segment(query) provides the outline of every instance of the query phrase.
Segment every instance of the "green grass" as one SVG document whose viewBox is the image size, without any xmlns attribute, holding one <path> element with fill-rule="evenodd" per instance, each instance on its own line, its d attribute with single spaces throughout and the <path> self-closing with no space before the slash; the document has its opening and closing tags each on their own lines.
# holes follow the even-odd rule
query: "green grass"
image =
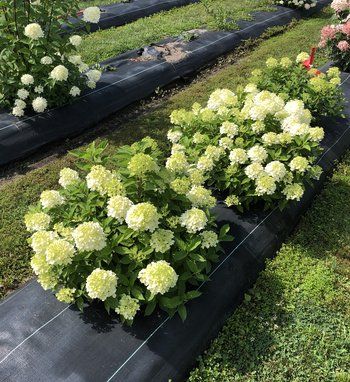
<svg viewBox="0 0 350 382">
<path fill-rule="evenodd" d="M 283 34 L 266 40 L 236 63 L 228 66 L 214 74 L 206 77 L 163 102 L 156 109 L 120 126 L 119 123 L 118 129 L 108 135 L 111 149 L 116 146 L 134 141 L 146 135 L 150 135 L 162 142 L 169 125 L 169 114 L 174 108 L 189 107 L 195 100 L 201 102 L 205 100 L 210 92 L 218 87 L 228 87 L 233 89 L 239 84 L 244 83 L 252 69 L 258 67 L 271 55 L 279 57 L 286 55 L 294 56 L 303 48 L 308 50 L 311 44 L 317 43 L 320 28 L 327 23 L 331 13 L 327 12 L 308 20 L 297 23 L 294 27 Z M 59 169 L 72 164 L 72 159 L 64 156 L 38 169 L 30 172 L 2 185 L 0 189 L 1 194 L 0 203 L 0 297 L 4 296 L 8 291 L 15 288 L 32 274 L 29 266 L 30 252 L 26 242 L 27 235 L 23 223 L 22 218 L 30 203 L 36 202 L 42 190 L 51 188 L 56 186 Z"/>
<path fill-rule="evenodd" d="M 264 382 L 332 382 L 350 382 L 350 311 L 349 307 L 350 291 L 350 205 L 344 201 L 350 200 L 350 153 L 348 153 L 336 170 L 333 176 L 302 221 L 293 237 L 283 246 L 276 258 L 268 263 L 267 268 L 260 276 L 255 286 L 246 297 L 245 301 L 235 312 L 228 321 L 218 337 L 200 360 L 199 365 L 191 374 L 188 382 L 228 382 L 232 381 L 251 382 L 255 381 Z"/>
<path fill-rule="evenodd" d="M 132 49 L 139 48 L 145 45 L 159 41 L 166 37 L 178 35 L 185 31 L 206 26 L 211 29 L 218 29 L 215 19 L 207 13 L 203 5 L 198 3 L 158 13 L 123 26 L 95 32 L 86 36 L 80 48 L 80 52 L 84 61 L 90 64 L 94 64 Z M 230 17 L 234 22 L 238 20 L 249 19 L 251 11 L 273 9 L 267 5 L 272 3 L 272 0 L 241 0 L 237 1 L 227 0 L 213 0 L 217 7 L 228 12 Z"/>
<path fill-rule="evenodd" d="M 101 6 L 113 4 L 118 3 L 126 2 L 128 1 L 118 0 L 89 0 L 85 1 L 80 1 L 79 4 L 81 8 L 85 8 L 93 6 Z"/>
</svg>

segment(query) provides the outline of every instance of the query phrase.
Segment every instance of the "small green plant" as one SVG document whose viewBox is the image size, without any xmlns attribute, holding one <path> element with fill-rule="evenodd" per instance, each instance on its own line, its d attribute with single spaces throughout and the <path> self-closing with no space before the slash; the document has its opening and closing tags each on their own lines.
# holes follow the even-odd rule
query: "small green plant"
<svg viewBox="0 0 350 382">
<path fill-rule="evenodd" d="M 220 6 L 215 2 L 212 0 L 202 0 L 201 4 L 202 3 L 206 11 L 211 18 L 212 18 L 214 25 L 217 29 L 226 30 L 231 30 L 237 27 L 236 23 L 232 21 L 232 18 L 230 12 L 225 9 L 224 7 Z"/>
</svg>

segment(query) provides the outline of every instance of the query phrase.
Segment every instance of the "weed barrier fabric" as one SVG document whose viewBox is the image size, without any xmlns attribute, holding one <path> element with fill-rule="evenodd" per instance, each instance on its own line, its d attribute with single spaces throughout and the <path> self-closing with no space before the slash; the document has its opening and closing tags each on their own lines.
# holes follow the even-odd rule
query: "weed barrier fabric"
<svg viewBox="0 0 350 382">
<path fill-rule="evenodd" d="M 124 25 L 132 22 L 138 19 L 143 18 L 162 11 L 166 11 L 174 8 L 193 4 L 199 2 L 199 0 L 134 0 L 129 2 L 123 2 L 104 6 L 100 6 L 101 11 L 101 16 L 100 21 L 96 24 L 90 24 L 88 32 L 94 32 L 101 29 L 107 29 Z M 79 23 L 82 17 L 78 18 L 71 18 L 70 21 L 73 25 Z M 65 30 L 70 31 L 71 27 L 63 26 Z M 103 0 L 100 0 L 102 4 Z"/>
<path fill-rule="evenodd" d="M 282 212 L 277 208 L 270 212 L 257 211 L 239 214 L 219 202 L 215 210 L 219 225 L 228 223 L 236 240 L 225 247 L 225 254 L 214 267 L 210 276 L 211 281 L 201 284 L 198 289 L 204 294 L 187 304 L 188 316 L 184 324 L 177 316 L 169 320 L 163 313 L 156 313 L 148 317 L 138 316 L 132 328 L 122 326 L 115 317 L 109 317 L 100 305 L 89 306 L 82 314 L 73 306 L 68 306 L 58 302 L 52 294 L 44 291 L 34 280 L 0 303 L 0 381 L 15 382 L 31 382 L 52 381 L 89 382 L 116 381 L 120 382 L 183 381 L 195 363 L 196 357 L 202 353 L 216 336 L 225 321 L 242 300 L 244 293 L 253 285 L 267 258 L 272 258 L 286 238 L 290 234 L 321 188 L 335 161 L 339 159 L 350 146 L 350 108 L 348 104 L 346 110 L 347 118 L 323 118 L 320 123 L 325 129 L 324 150 L 318 162 L 324 170 L 322 177 L 313 187 L 309 187 L 300 203 L 292 203 Z M 350 100 L 350 74 L 343 74 L 345 96 Z"/>
<path fill-rule="evenodd" d="M 187 55 L 177 62 L 168 62 L 163 58 L 156 57 L 152 59 L 140 61 L 140 50 L 134 50 L 120 55 L 103 63 L 115 69 L 104 73 L 96 89 L 88 92 L 79 97 L 71 104 L 41 113 L 19 119 L 10 114 L 0 111 L 0 165 L 19 159 L 50 143 L 75 136 L 92 127 L 105 118 L 131 104 L 152 95 L 155 90 L 163 87 L 175 81 L 192 75 L 208 64 L 214 61 L 219 57 L 233 50 L 245 40 L 258 37 L 270 27 L 285 25 L 289 23 L 294 19 L 309 16 L 329 4 L 331 0 L 319 0 L 317 7 L 302 12 L 288 8 L 277 7 L 275 12 L 255 12 L 253 21 L 243 21 L 239 23 L 240 30 L 231 32 L 205 32 L 191 42 L 183 42 L 183 48 Z M 167 39 L 164 43 L 177 40 Z"/>
</svg>

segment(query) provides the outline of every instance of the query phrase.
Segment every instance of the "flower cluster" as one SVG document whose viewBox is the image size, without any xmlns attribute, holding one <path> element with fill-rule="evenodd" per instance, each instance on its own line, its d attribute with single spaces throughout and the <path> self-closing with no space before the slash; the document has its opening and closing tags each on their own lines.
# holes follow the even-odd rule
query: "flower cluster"
<svg viewBox="0 0 350 382">
<path fill-rule="evenodd" d="M 47 0 L 30 2 L 25 6 L 19 6 L 12 0 L 5 3 L 1 11 L 3 16 L 0 21 L 3 25 L 2 46 L 2 54 L 0 60 L 0 106 L 12 110 L 12 114 L 20 118 L 29 110 L 40 114 L 49 108 L 61 105 L 79 96 L 86 87 L 94 88 L 101 77 L 101 72 L 96 69 L 89 69 L 88 65 L 83 62 L 81 56 L 77 54 L 77 48 L 83 39 L 78 35 L 70 36 L 61 32 L 62 16 L 68 17 L 77 13 L 77 2 L 73 0 L 63 0 L 58 3 Z M 100 10 L 96 7 L 91 7 L 84 10 L 82 23 L 97 23 L 100 18 Z"/>
<path fill-rule="evenodd" d="M 299 8 L 307 10 L 316 6 L 317 2 L 317 0 L 275 0 L 275 3 L 278 5 L 294 8 Z"/>
<path fill-rule="evenodd" d="M 46 190 L 41 193 L 40 203 L 25 216 L 25 223 L 32 236 L 28 240 L 33 252 L 31 265 L 43 288 L 54 290 L 58 299 L 66 303 L 75 303 L 82 308 L 84 301 L 101 300 L 107 309 L 117 312 L 123 321 L 130 323 L 142 306 L 146 305 L 147 312 L 158 305 L 171 314 L 184 307 L 184 303 L 192 297 L 186 293 L 204 280 L 212 262 L 217 259 L 216 253 L 220 250 L 219 242 L 228 239 L 226 228 L 217 233 L 209 210 L 216 202 L 210 191 L 203 186 L 204 179 L 201 172 L 195 168 L 182 170 L 180 178 L 177 168 L 166 169 L 166 159 L 152 139 L 147 138 L 130 146 L 124 146 L 108 157 L 103 155 L 104 142 L 97 146 L 93 144 L 86 150 L 97 163 L 85 162 L 86 155 L 80 151 L 73 154 L 80 158 L 79 172 L 66 167 L 60 171 L 58 183 L 61 187 L 57 190 Z M 205 152 L 216 161 L 220 156 L 213 147 Z M 169 132 L 168 138 L 175 144 L 181 138 L 179 134 Z M 224 97 L 222 102 L 230 104 L 233 99 Z M 185 191 L 181 190 L 181 184 L 186 184 Z M 195 249 L 194 258 L 189 255 Z"/>
<path fill-rule="evenodd" d="M 318 116 L 322 115 L 329 116 L 340 116 L 342 112 L 344 103 L 344 97 L 339 86 L 340 82 L 340 72 L 334 67 L 325 74 L 313 68 L 310 56 L 307 52 L 301 52 L 294 61 L 285 56 L 279 60 L 272 57 L 267 60 L 265 67 L 258 70 L 253 71 L 250 80 L 251 84 L 246 87 L 245 91 L 247 94 L 256 92 L 256 89 L 261 90 L 266 90 L 278 94 L 286 101 L 298 99 L 303 101 L 306 107 L 313 115 Z"/>
<path fill-rule="evenodd" d="M 335 12 L 337 16 L 340 20 L 346 20 L 348 17 L 350 13 L 350 1 L 348 0 L 333 0 L 331 4 L 331 7 Z"/>
<path fill-rule="evenodd" d="M 191 111 L 177 110 L 170 116 L 175 126 L 171 131 L 180 131 L 181 137 L 176 144 L 185 147 L 181 152 L 189 163 L 183 177 L 194 167 L 200 170 L 207 186 L 213 187 L 221 193 L 228 195 L 226 204 L 235 206 L 239 209 L 246 208 L 252 203 L 263 200 L 268 208 L 278 202 L 282 208 L 289 200 L 300 200 L 303 194 L 305 182 L 318 177 L 320 173 L 319 167 L 315 165 L 315 159 L 321 153 L 320 143 L 324 135 L 323 129 L 319 127 L 311 127 L 312 115 L 301 100 L 290 99 L 266 90 L 260 90 L 261 82 L 251 83 L 235 94 L 226 89 L 222 90 L 218 89 L 213 93 L 215 101 L 229 96 L 230 103 L 215 102 L 215 110 L 211 107 L 212 114 L 209 122 L 206 116 L 203 121 L 203 115 L 213 103 L 212 95 L 207 105 L 202 108 L 195 104 Z M 188 190 L 187 195 L 194 207 L 182 215 L 179 222 L 190 232 L 197 232 L 203 230 L 205 225 L 205 217 L 195 207 L 212 206 L 210 198 L 205 195 L 206 188 L 198 186 Z M 280 61 L 270 58 L 266 67 L 273 68 L 293 65 L 292 61 L 286 58 Z M 328 83 L 329 78 L 337 78 L 335 70 L 331 69 L 324 81 Z M 198 134 L 202 136 L 199 144 L 193 141 L 198 139 Z M 300 55 L 296 61 L 302 60 L 305 56 Z"/>
</svg>

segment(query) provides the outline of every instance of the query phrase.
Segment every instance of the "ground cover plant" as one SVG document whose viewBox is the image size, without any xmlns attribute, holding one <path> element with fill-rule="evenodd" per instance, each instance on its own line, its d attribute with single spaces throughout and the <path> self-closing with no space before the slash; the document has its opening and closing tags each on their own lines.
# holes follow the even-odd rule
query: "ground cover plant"
<svg viewBox="0 0 350 382">
<path fill-rule="evenodd" d="M 97 69 L 90 70 L 77 53 L 77 47 L 81 42 L 81 37 L 77 35 L 66 35 L 61 33 L 61 25 L 71 15 L 75 15 L 77 10 L 77 3 L 73 0 L 64 0 L 59 3 L 46 0 L 38 2 L 11 0 L 0 4 L 3 15 L 0 19 L 0 30 L 2 37 L 0 45 L 0 106 L 7 109 L 12 109 L 12 114 L 19 117 L 23 116 L 27 109 L 39 113 L 49 108 L 61 105 L 78 96 L 85 87 L 94 88 L 101 74 Z M 82 23 L 95 23 L 99 21 L 100 11 L 96 6 L 85 9 Z"/>
<path fill-rule="evenodd" d="M 333 176 L 302 221 L 295 233 L 282 248 L 274 260 L 270 261 L 252 290 L 246 295 L 243 303 L 229 319 L 218 337 L 204 355 L 200 358 L 198 366 L 191 374 L 188 380 L 192 382 L 225 381 L 260 382 L 281 381 L 330 381 L 344 382 L 350 380 L 350 350 L 349 346 L 350 332 L 349 288 L 350 266 L 349 248 L 350 244 L 350 206 L 343 202 L 350 198 L 350 153 L 348 153 L 339 165 Z"/>
<path fill-rule="evenodd" d="M 115 148 L 124 143 L 131 143 L 145 135 L 151 134 L 163 145 L 165 139 L 169 115 L 173 109 L 186 107 L 195 99 L 202 103 L 215 88 L 227 86 L 234 88 L 240 84 L 244 84 L 251 71 L 258 65 L 263 63 L 272 55 L 278 58 L 288 55 L 293 58 L 300 49 L 290 42 L 297 40 L 304 46 L 309 46 L 310 42 L 316 42 L 320 28 L 327 22 L 330 13 L 326 12 L 309 20 L 302 21 L 296 24 L 283 35 L 271 38 L 245 56 L 238 62 L 216 72 L 213 76 L 209 76 L 175 95 L 167 101 L 163 102 L 161 107 L 125 125 L 119 131 L 111 132 L 108 136 L 110 143 L 109 149 L 112 153 Z M 73 167 L 74 161 L 71 156 L 64 156 L 38 169 L 30 172 L 1 186 L 2 196 L 0 201 L 1 217 L 3 223 L 0 228 L 0 238 L 2 243 L 0 251 L 1 287 L 0 292 L 2 296 L 32 275 L 29 266 L 31 251 L 26 242 L 27 235 L 22 218 L 29 205 L 37 202 L 37 197 L 43 190 L 57 187 L 59 172 L 63 167 Z"/>
</svg>

